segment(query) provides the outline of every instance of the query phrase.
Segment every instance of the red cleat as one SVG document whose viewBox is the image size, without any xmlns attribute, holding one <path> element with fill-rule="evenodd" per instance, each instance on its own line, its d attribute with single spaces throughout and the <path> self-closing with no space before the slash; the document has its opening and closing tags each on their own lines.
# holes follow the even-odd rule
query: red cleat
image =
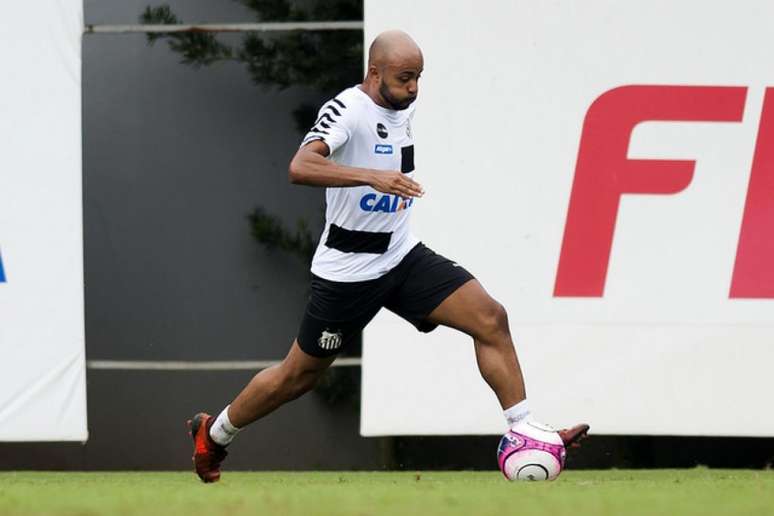
<svg viewBox="0 0 774 516">
<path fill-rule="evenodd" d="M 586 424 L 580 424 L 567 429 L 559 430 L 558 433 L 564 444 L 565 448 L 575 448 L 580 447 L 580 442 L 586 438 L 590 427 Z"/>
<path fill-rule="evenodd" d="M 204 412 L 195 414 L 194 419 L 188 421 L 189 431 L 194 443 L 194 454 L 192 458 L 196 472 L 201 480 L 206 483 L 217 482 L 220 478 L 220 465 L 227 455 L 225 448 L 212 440 L 209 434 L 209 429 L 216 418 Z"/>
</svg>

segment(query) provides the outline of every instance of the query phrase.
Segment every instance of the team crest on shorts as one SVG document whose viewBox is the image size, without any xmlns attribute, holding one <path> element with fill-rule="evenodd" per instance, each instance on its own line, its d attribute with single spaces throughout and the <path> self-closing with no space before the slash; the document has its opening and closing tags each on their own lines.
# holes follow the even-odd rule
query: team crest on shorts
<svg viewBox="0 0 774 516">
<path fill-rule="evenodd" d="M 343 342 L 343 336 L 341 331 L 335 332 L 331 332 L 326 329 L 322 333 L 318 341 L 319 346 L 323 349 L 328 350 L 334 350 L 340 348 Z"/>
</svg>

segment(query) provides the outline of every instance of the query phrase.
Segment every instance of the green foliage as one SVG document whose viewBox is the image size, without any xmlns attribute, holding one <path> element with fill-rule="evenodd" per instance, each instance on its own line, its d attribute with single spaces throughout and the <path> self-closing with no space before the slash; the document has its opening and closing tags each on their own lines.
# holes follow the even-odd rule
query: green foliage
<svg viewBox="0 0 774 516">
<path fill-rule="evenodd" d="M 264 208 L 258 206 L 248 217 L 252 235 L 256 240 L 270 249 L 279 249 L 299 257 L 307 264 L 311 263 L 317 243 L 309 229 L 308 223 L 303 219 L 298 219 L 295 232 L 287 229 L 279 218 L 266 212 Z"/>
<path fill-rule="evenodd" d="M 307 221 L 303 219 L 298 219 L 295 231 L 288 229 L 279 218 L 266 212 L 265 208 L 258 206 L 247 217 L 249 222 L 251 234 L 259 243 L 272 250 L 277 249 L 298 257 L 306 266 L 310 265 L 319 240 L 314 238 Z M 329 404 L 339 404 L 343 403 L 356 404 L 359 398 L 359 377 L 355 378 L 350 368 L 336 368 L 328 370 L 314 390 Z M 362 334 L 343 351 L 343 356 L 360 356 L 362 352 Z"/>
<path fill-rule="evenodd" d="M 304 12 L 297 9 L 288 1 L 284 0 L 236 0 L 255 12 L 257 21 L 301 21 L 305 19 Z"/>
<path fill-rule="evenodd" d="M 170 49 L 181 55 L 181 62 L 197 68 L 209 65 L 215 62 L 233 59 L 233 52 L 232 48 L 218 41 L 213 33 L 194 32 L 176 33 L 172 35 L 160 33 L 147 33 L 148 44 L 153 44 L 158 40 L 167 38 Z M 148 6 L 140 18 L 143 24 L 173 25 L 180 23 L 178 19 L 167 5 L 153 8 Z"/>
<path fill-rule="evenodd" d="M 244 33 L 236 44 L 226 42 L 234 41 L 233 36 L 226 38 L 215 33 L 195 32 L 146 34 L 149 45 L 165 40 L 172 51 L 179 55 L 182 64 L 199 69 L 223 62 L 239 63 L 245 67 L 253 83 L 263 88 L 286 89 L 292 86 L 307 86 L 316 92 L 308 101 L 300 103 L 292 112 L 296 128 L 302 134 L 314 123 L 320 100 L 330 97 L 362 79 L 363 35 L 360 30 L 338 30 L 334 31 L 295 31 L 264 33 L 254 32 Z M 350 21 L 363 19 L 363 0 L 235 0 L 254 12 L 256 22 L 291 21 Z M 248 217 L 251 233 L 257 241 L 270 249 L 278 249 L 298 257 L 306 264 L 310 264 L 317 245 L 317 239 L 313 237 L 306 220 L 298 220 L 295 231 L 287 228 L 279 218 L 258 207 Z M 342 373 L 335 372 L 328 375 L 317 390 L 328 402 L 337 403 L 356 396 L 356 390 L 348 377 Z M 173 25 L 185 23 L 166 5 L 146 6 L 140 17 L 140 23 L 152 25 Z M 359 344 L 354 351 L 359 354 Z"/>
<path fill-rule="evenodd" d="M 254 83 L 266 87 L 274 87 L 281 90 L 293 85 L 302 85 L 316 88 L 325 97 L 333 94 L 362 79 L 362 66 L 363 44 L 361 31 L 340 30 L 336 31 L 294 31 L 271 34 L 247 33 L 242 37 L 241 44 L 234 46 L 224 43 L 213 33 L 154 33 L 147 36 L 150 45 L 162 39 L 167 40 L 171 50 L 180 55 L 182 63 L 198 68 L 225 61 L 239 62 L 245 65 Z M 362 20 L 362 0 L 308 1 L 299 6 L 287 0 L 236 0 L 255 12 L 257 21 L 297 21 Z M 182 24 L 167 4 L 155 7 L 148 6 L 139 18 L 142 24 Z"/>
<path fill-rule="evenodd" d="M 360 403 L 360 392 L 361 382 L 360 369 L 355 367 L 332 367 L 327 369 L 321 377 L 315 387 L 314 391 L 323 401 L 329 405 L 348 406 L 354 410 L 358 410 Z M 347 349 L 344 355 L 351 355 L 352 349 Z"/>
</svg>

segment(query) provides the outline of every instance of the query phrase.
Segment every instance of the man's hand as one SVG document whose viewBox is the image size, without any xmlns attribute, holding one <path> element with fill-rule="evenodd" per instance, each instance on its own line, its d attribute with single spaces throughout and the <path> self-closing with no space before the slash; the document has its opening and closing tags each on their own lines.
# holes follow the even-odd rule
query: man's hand
<svg viewBox="0 0 774 516">
<path fill-rule="evenodd" d="M 422 197 L 425 192 L 421 185 L 399 171 L 388 171 L 349 167 L 340 165 L 333 161 L 325 158 L 330 154 L 328 146 L 324 141 L 314 140 L 299 149 L 289 165 L 289 175 L 291 183 L 314 186 L 331 187 L 346 187 L 368 185 L 380 192 L 399 195 L 405 198 Z"/>
<path fill-rule="evenodd" d="M 369 185 L 376 190 L 384 193 L 400 195 L 405 198 L 422 197 L 425 192 L 421 185 L 401 172 L 399 171 L 372 171 L 369 178 Z"/>
</svg>

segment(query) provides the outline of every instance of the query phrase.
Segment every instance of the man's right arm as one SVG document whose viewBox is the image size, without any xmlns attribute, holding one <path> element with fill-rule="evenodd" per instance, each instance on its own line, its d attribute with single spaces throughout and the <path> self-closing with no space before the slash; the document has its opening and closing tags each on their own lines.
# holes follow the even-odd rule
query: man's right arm
<svg viewBox="0 0 774 516">
<path fill-rule="evenodd" d="M 330 152 L 327 144 L 321 140 L 314 140 L 303 146 L 298 150 L 289 165 L 289 178 L 291 183 L 311 186 L 332 187 L 348 187 L 368 185 L 380 192 L 400 195 L 407 198 L 412 197 L 420 197 L 425 193 L 420 184 L 398 171 L 383 171 L 343 166 L 327 158 Z"/>
</svg>

